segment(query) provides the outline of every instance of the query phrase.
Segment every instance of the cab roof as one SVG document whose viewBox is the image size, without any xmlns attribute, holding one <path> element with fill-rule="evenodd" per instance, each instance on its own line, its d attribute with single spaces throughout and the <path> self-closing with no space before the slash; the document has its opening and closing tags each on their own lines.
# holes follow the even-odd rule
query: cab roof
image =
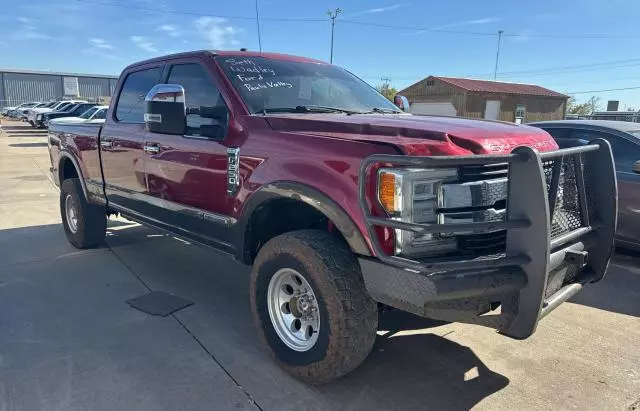
<svg viewBox="0 0 640 411">
<path fill-rule="evenodd" d="M 134 63 L 126 67 L 125 71 L 131 68 L 140 66 L 152 63 L 197 56 L 198 57 L 202 57 L 208 55 L 217 56 L 240 57 L 262 57 L 286 61 L 303 62 L 322 64 L 329 64 L 323 61 L 299 56 L 275 53 L 251 51 L 231 50 L 197 50 L 166 55 L 152 58 Z"/>
</svg>

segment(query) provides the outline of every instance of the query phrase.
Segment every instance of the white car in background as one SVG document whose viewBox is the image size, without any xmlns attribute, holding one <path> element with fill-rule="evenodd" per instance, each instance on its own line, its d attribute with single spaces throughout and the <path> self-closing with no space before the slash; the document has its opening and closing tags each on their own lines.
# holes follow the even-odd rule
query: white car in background
<svg viewBox="0 0 640 411">
<path fill-rule="evenodd" d="M 13 106 L 3 107 L 1 111 L 0 110 L 0 114 L 6 116 L 8 115 L 10 111 L 13 111 L 25 109 L 33 107 L 41 103 L 37 102 L 27 102 L 17 105 L 18 106 Z"/>
<path fill-rule="evenodd" d="M 95 106 L 85 111 L 82 115 L 75 117 L 62 117 L 50 120 L 49 125 L 55 124 L 66 123 L 64 124 L 74 123 L 78 124 L 82 123 L 87 124 L 87 123 L 91 124 L 95 123 L 99 124 L 105 122 L 108 106 Z"/>
<path fill-rule="evenodd" d="M 35 108 L 28 111 L 27 116 L 27 121 L 34 127 L 42 126 L 42 116 L 38 117 L 39 114 L 43 114 L 48 112 L 57 111 L 57 110 L 68 106 L 72 104 L 85 103 L 88 101 L 80 100 L 66 100 L 62 101 L 59 101 L 49 107 L 39 108 Z"/>
</svg>

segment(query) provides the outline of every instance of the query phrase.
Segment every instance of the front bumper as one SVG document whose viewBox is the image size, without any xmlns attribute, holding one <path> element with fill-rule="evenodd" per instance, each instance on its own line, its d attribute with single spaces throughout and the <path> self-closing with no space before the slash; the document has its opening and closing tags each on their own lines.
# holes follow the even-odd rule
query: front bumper
<svg viewBox="0 0 640 411">
<path fill-rule="evenodd" d="M 583 285 L 604 278 L 613 249 L 617 211 L 617 189 L 613 161 L 609 144 L 603 140 L 595 140 L 589 145 L 542 153 L 528 147 L 518 147 L 509 155 L 480 156 L 422 157 L 377 155 L 366 158 L 360 169 L 360 204 L 376 258 L 361 258 L 360 263 L 366 287 L 371 296 L 379 302 L 423 316 L 447 321 L 466 322 L 492 327 L 504 334 L 516 338 L 526 338 L 535 332 L 538 321 L 581 289 Z M 434 224 L 417 224 L 373 216 L 367 200 L 367 183 L 371 166 L 381 163 L 422 168 L 508 164 L 508 188 L 506 217 L 500 221 Z M 415 259 L 386 255 L 376 233 L 376 226 L 425 233 L 494 232 L 498 230 L 506 230 L 506 246 L 498 253 Z M 579 224 L 563 231 L 557 230 L 559 222 L 573 212 Z M 561 197 L 575 202 L 573 211 L 564 210 Z M 573 187 L 564 186 L 566 178 L 560 178 L 569 171 L 573 174 Z"/>
</svg>

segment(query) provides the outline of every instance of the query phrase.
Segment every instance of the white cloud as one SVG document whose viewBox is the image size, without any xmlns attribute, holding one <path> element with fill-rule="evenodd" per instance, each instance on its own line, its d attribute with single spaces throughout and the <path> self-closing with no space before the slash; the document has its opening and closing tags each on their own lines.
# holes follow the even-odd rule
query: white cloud
<svg viewBox="0 0 640 411">
<path fill-rule="evenodd" d="M 142 36 L 131 36 L 130 39 L 141 49 L 148 52 L 153 53 L 158 53 L 158 51 L 154 44 L 146 37 Z"/>
<path fill-rule="evenodd" d="M 194 22 L 196 28 L 199 33 L 212 48 L 219 49 L 228 48 L 239 44 L 237 37 L 241 31 L 241 29 L 228 23 L 228 20 L 224 18 L 212 17 L 208 17 L 204 16 L 197 19 Z"/>
<path fill-rule="evenodd" d="M 13 31 L 10 36 L 12 40 L 22 41 L 23 40 L 39 40 L 52 39 L 52 36 L 41 31 L 37 27 L 33 25 L 33 19 L 26 17 L 18 17 L 17 19 L 20 23 L 19 29 Z"/>
<path fill-rule="evenodd" d="M 168 35 L 172 37 L 178 37 L 181 35 L 176 28 L 177 27 L 167 24 L 163 24 L 157 28 L 158 31 L 162 31 L 166 33 Z"/>
<path fill-rule="evenodd" d="M 471 20 L 466 23 L 468 24 L 487 24 L 500 21 L 500 18 L 494 17 L 487 17 L 489 18 L 484 18 L 475 20 Z"/>
<path fill-rule="evenodd" d="M 399 4 L 395 4 L 390 6 L 375 8 L 370 9 L 364 12 L 364 13 L 368 14 L 375 13 L 379 13 L 394 10 L 404 6 L 404 2 Z"/>
<path fill-rule="evenodd" d="M 501 21 L 501 19 L 497 17 L 487 17 L 478 19 L 462 21 L 450 23 L 438 26 L 432 28 L 432 30 L 439 30 L 449 28 L 462 26 L 469 25 L 479 25 L 488 24 Z"/>
<path fill-rule="evenodd" d="M 100 49 L 92 48 L 90 48 L 82 51 L 84 54 L 100 57 L 105 59 L 114 60 L 119 60 L 117 61 L 123 60 L 123 58 L 119 56 L 105 52 L 104 52 Z"/>
<path fill-rule="evenodd" d="M 91 38 L 90 37 L 89 42 L 93 47 L 101 49 L 112 49 L 115 48 L 111 45 L 105 40 L 98 38 Z"/>
<path fill-rule="evenodd" d="M 365 15 L 370 14 L 382 13 L 394 10 L 405 6 L 410 3 L 399 3 L 394 5 L 373 8 L 348 14 L 340 15 L 341 18 L 345 18 L 347 19 L 361 16 Z"/>
</svg>

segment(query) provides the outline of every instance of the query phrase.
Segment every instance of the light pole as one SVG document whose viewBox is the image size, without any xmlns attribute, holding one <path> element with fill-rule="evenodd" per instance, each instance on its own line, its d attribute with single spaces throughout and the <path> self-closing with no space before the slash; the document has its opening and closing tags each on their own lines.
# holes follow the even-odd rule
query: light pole
<svg viewBox="0 0 640 411">
<path fill-rule="evenodd" d="M 334 35 L 335 21 L 337 17 L 342 11 L 340 8 L 336 8 L 334 11 L 330 10 L 326 11 L 329 16 L 331 20 L 332 27 L 331 28 L 331 40 L 330 59 L 330 63 L 332 63 L 333 55 Z"/>
<path fill-rule="evenodd" d="M 497 50 L 495 64 L 494 75 L 493 79 L 496 80 L 497 76 L 498 66 L 500 50 L 501 40 L 503 32 L 503 30 L 499 30 L 498 33 L 498 37 Z"/>
</svg>

